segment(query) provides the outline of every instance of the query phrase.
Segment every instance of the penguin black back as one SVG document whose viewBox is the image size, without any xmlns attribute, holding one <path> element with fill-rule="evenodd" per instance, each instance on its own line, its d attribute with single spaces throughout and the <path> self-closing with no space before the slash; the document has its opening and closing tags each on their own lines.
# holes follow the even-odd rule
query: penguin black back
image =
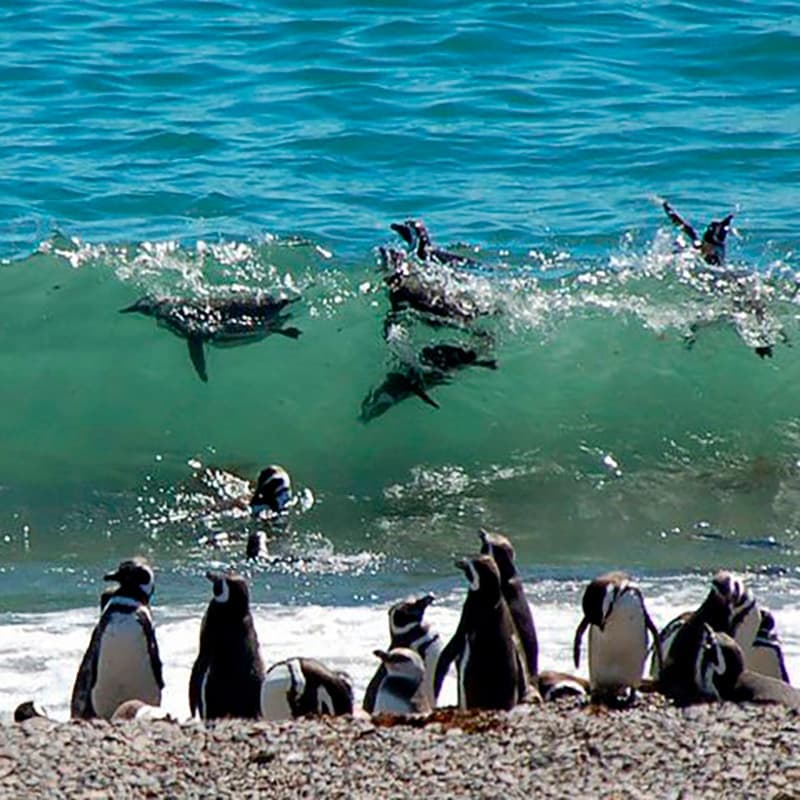
<svg viewBox="0 0 800 800">
<path fill-rule="evenodd" d="M 515 553 L 512 543 L 506 536 L 481 529 L 479 533 L 481 540 L 481 553 L 492 557 L 497 565 L 501 580 L 501 590 L 510 612 L 525 656 L 529 677 L 534 678 L 538 673 L 538 644 L 535 626 L 530 606 L 525 595 L 523 584 L 515 566 Z"/>
<path fill-rule="evenodd" d="M 207 720 L 224 717 L 258 718 L 260 711 L 260 694 L 264 671 L 257 635 L 249 607 L 249 588 L 244 578 L 235 574 L 209 571 L 206 576 L 213 586 L 213 595 L 201 624 L 199 651 L 190 676 L 189 696 L 191 713 Z"/>
<path fill-rule="evenodd" d="M 346 673 L 334 671 L 314 658 L 293 658 L 273 664 L 266 673 L 262 685 L 260 697 L 260 711 L 262 718 L 274 721 L 316 715 L 333 716 L 353 713 L 353 698 L 352 681 Z"/>
<path fill-rule="evenodd" d="M 528 688 L 525 665 L 517 644 L 514 624 L 502 594 L 500 572 L 491 556 L 481 555 L 455 562 L 463 570 L 469 582 L 469 588 L 457 630 L 442 652 L 436 670 L 435 688 L 437 695 L 451 663 L 455 661 L 457 666 L 459 706 L 463 709 L 479 708 L 488 709 L 509 709 L 525 698 Z"/>
</svg>

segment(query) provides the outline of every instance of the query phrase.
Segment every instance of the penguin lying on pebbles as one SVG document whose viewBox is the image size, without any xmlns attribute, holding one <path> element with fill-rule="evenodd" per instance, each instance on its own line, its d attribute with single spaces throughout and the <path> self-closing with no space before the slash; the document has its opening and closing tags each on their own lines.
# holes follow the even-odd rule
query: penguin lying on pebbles
<svg viewBox="0 0 800 800">
<path fill-rule="evenodd" d="M 711 589 L 701 605 L 692 613 L 682 615 L 668 624 L 659 636 L 664 645 L 663 667 L 659 672 L 659 686 L 662 692 L 681 704 L 694 702 L 697 698 L 697 685 L 695 673 L 695 660 L 704 640 L 706 624 L 715 632 L 724 633 L 736 639 L 746 658 L 751 650 L 761 623 L 761 615 L 755 599 L 743 582 L 727 571 L 718 571 L 712 580 Z"/>
<path fill-rule="evenodd" d="M 337 716 L 353 713 L 353 698 L 352 681 L 346 673 L 333 671 L 317 660 L 308 658 L 292 658 L 275 664 L 267 670 L 262 683 L 260 695 L 260 714 L 263 719 L 277 721 L 315 715 Z"/>
<path fill-rule="evenodd" d="M 434 692 L 435 667 L 443 646 L 440 638 L 423 619 L 425 611 L 434 600 L 434 595 L 430 593 L 417 597 L 410 597 L 393 604 L 388 611 L 390 636 L 389 651 L 399 648 L 414 650 L 423 660 L 423 691 L 431 708 L 435 707 L 437 698 Z M 367 713 L 374 713 L 375 699 L 387 675 L 386 659 L 381 658 L 381 662 L 367 687 L 362 706 Z"/>
<path fill-rule="evenodd" d="M 694 658 L 695 690 L 699 700 L 727 700 L 737 702 L 755 702 L 779 704 L 800 711 L 800 692 L 785 682 L 746 669 L 743 651 L 733 637 L 713 630 L 708 624 L 704 622 L 699 647 Z"/>
<path fill-rule="evenodd" d="M 648 650 L 648 632 L 652 634 L 659 656 L 658 632 L 647 612 L 640 588 L 624 573 L 613 572 L 595 578 L 585 590 L 582 602 L 584 615 L 576 630 L 573 651 L 575 667 L 579 666 L 582 635 L 589 626 L 589 680 L 593 699 L 615 705 L 625 705 L 635 698 L 634 690 L 640 685 Z"/>
<path fill-rule="evenodd" d="M 190 712 L 204 720 L 227 717 L 258 718 L 261 712 L 261 693 L 264 671 L 257 634 L 249 608 L 249 588 L 244 578 L 235 574 L 209 571 L 206 576 L 212 584 L 212 597 L 201 624 L 199 651 L 191 672 L 189 688 Z"/>
<path fill-rule="evenodd" d="M 169 713 L 162 708 L 150 705 L 138 700 L 128 700 L 123 703 L 116 709 L 111 717 L 111 721 L 135 721 L 139 722 L 146 721 L 153 721 L 157 720 L 174 722 L 176 720 Z"/>
<path fill-rule="evenodd" d="M 15 709 L 13 717 L 16 723 L 20 723 L 32 719 L 50 719 L 47 711 L 36 702 L 31 700 L 19 704 Z"/>
<path fill-rule="evenodd" d="M 434 689 L 437 696 L 450 665 L 455 661 L 457 670 L 458 704 L 460 709 L 510 709 L 530 696 L 524 657 L 520 652 L 513 619 L 501 592 L 501 577 L 494 559 L 486 554 L 456 561 L 456 565 L 464 572 L 470 585 L 456 632 L 442 651 L 437 665 Z"/>
<path fill-rule="evenodd" d="M 425 664 L 417 651 L 407 647 L 393 647 L 389 651 L 375 650 L 374 653 L 381 661 L 384 676 L 377 688 L 371 707 L 365 710 L 375 714 L 394 714 L 399 715 L 428 714 L 433 707 L 425 687 L 426 673 Z"/>
<path fill-rule="evenodd" d="M 101 598 L 102 612 L 78 671 L 71 699 L 71 714 L 73 718 L 89 719 L 95 717 L 110 718 L 119 705 L 125 701 L 135 699 L 154 706 L 160 705 L 163 686 L 162 668 L 149 605 L 154 588 L 154 574 L 148 563 L 139 557 L 119 563 L 117 570 L 104 576 L 104 580 L 117 581 L 120 586 L 111 592 L 105 591 Z"/>
</svg>

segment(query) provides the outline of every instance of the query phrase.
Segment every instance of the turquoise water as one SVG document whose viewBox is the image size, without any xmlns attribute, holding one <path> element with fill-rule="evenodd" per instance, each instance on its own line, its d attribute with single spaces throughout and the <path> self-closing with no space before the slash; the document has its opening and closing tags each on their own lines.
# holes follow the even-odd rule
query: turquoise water
<svg viewBox="0 0 800 800">
<path fill-rule="evenodd" d="M 797 402 L 797 187 L 800 176 L 800 96 L 796 73 L 800 28 L 793 4 L 707 3 L 434 3 L 412 11 L 404 4 L 295 6 L 265 2 L 134 3 L 19 3 L 0 11 L 0 299 L 0 559 L 10 653 L 19 612 L 67 613 L 95 605 L 100 573 L 131 552 L 145 552 L 160 568 L 159 601 L 174 614 L 195 614 L 208 589 L 197 576 L 214 560 L 249 571 L 257 599 L 304 609 L 315 603 L 342 610 L 432 588 L 446 594 L 459 587 L 451 556 L 475 549 L 478 526 L 502 528 L 513 538 L 525 577 L 561 587 L 537 599 L 562 614 L 565 587 L 612 566 L 680 585 L 724 566 L 758 577 L 792 642 L 800 589 L 800 413 Z M 358 419 L 363 398 L 384 378 L 399 350 L 445 340 L 451 333 L 415 325 L 393 353 L 381 336 L 387 303 L 376 248 L 401 244 L 388 225 L 411 216 L 425 219 L 435 240 L 479 262 L 456 276 L 464 291 L 496 313 L 479 323 L 499 369 L 467 369 L 433 391 L 438 411 L 412 397 L 366 425 Z M 196 378 L 184 343 L 146 318 L 116 313 L 148 292 L 200 297 L 231 289 L 300 295 L 291 322 L 304 332 L 298 340 L 275 336 L 234 349 L 208 348 L 208 384 Z M 192 476 L 205 464 L 251 479 L 268 462 L 282 462 L 315 499 L 261 565 L 243 565 L 241 542 L 217 550 L 204 543 L 210 536 L 246 534 L 250 521 L 220 512 Z M 666 197 L 698 227 L 735 211 L 728 272 L 707 277 L 677 244 L 659 201 Z M 754 347 L 772 346 L 772 358 L 758 358 Z"/>
</svg>

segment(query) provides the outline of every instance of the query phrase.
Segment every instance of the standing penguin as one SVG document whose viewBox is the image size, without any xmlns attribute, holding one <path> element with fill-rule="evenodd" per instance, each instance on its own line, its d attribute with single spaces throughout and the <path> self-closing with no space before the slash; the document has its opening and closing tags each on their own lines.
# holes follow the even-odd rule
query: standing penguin
<svg viewBox="0 0 800 800">
<path fill-rule="evenodd" d="M 455 660 L 458 678 L 458 704 L 460 709 L 510 709 L 527 697 L 528 687 L 525 664 L 517 643 L 515 627 L 508 608 L 502 595 L 500 573 L 491 556 L 481 555 L 457 561 L 456 566 L 463 570 L 469 583 L 469 589 L 456 632 L 441 653 L 436 670 L 434 689 L 437 696 L 451 663 Z"/>
<path fill-rule="evenodd" d="M 663 667 L 659 672 L 659 685 L 663 693 L 680 704 L 694 702 L 697 698 L 697 685 L 695 667 L 698 653 L 702 648 L 705 636 L 705 626 L 716 632 L 723 633 L 736 638 L 745 655 L 752 649 L 761 618 L 755 599 L 743 583 L 728 571 L 719 571 L 712 580 L 710 591 L 701 605 L 680 623 L 673 621 L 664 630 L 676 629 L 663 656 Z"/>
<path fill-rule="evenodd" d="M 213 595 L 201 624 L 199 651 L 191 672 L 189 690 L 189 702 L 192 715 L 197 714 L 204 720 L 226 717 L 257 718 L 260 713 L 260 700 L 264 669 L 257 635 L 249 608 L 249 588 L 244 578 L 234 574 L 208 571 L 206 576 L 213 586 Z"/>
<path fill-rule="evenodd" d="M 371 713 L 380 714 L 427 714 L 433 709 L 424 686 L 426 671 L 424 663 L 418 652 L 410 648 L 402 647 L 393 647 L 389 651 L 375 650 L 374 654 L 380 659 L 386 675 L 378 686 Z"/>
<path fill-rule="evenodd" d="M 660 647 L 658 643 L 658 632 L 646 610 L 641 590 L 625 573 L 613 572 L 595 578 L 585 590 L 582 601 L 584 615 L 576 630 L 573 653 L 575 666 L 579 666 L 582 635 L 589 626 L 589 676 L 592 696 L 615 704 L 628 702 L 633 699 L 633 690 L 640 685 L 648 649 L 648 630 L 652 635 L 660 658 Z"/>
<path fill-rule="evenodd" d="M 482 542 L 481 553 L 493 557 L 497 565 L 501 579 L 501 590 L 512 617 L 521 646 L 524 651 L 529 677 L 534 680 L 538 673 L 538 645 L 536 631 L 530 607 L 526 598 L 523 585 L 515 565 L 515 551 L 509 539 L 498 533 L 491 533 L 481 528 L 479 534 Z"/>
<path fill-rule="evenodd" d="M 308 658 L 293 658 L 273 664 L 266 673 L 261 687 L 260 700 L 260 714 L 263 719 L 276 721 L 314 715 L 333 716 L 353 713 L 353 693 L 351 680 L 347 674 L 333 671 L 317 660 Z"/>
<path fill-rule="evenodd" d="M 763 675 L 788 683 L 790 682 L 782 651 L 781 643 L 774 616 L 768 609 L 760 607 L 760 623 L 747 664 L 748 668 Z"/>
<path fill-rule="evenodd" d="M 120 562 L 117 570 L 104 576 L 104 580 L 116 581 L 120 584 L 116 590 L 103 592 L 102 612 L 78 671 L 71 698 L 71 714 L 73 718 L 88 719 L 98 717 L 109 719 L 120 704 L 128 700 L 137 699 L 154 706 L 160 705 L 163 686 L 162 668 L 149 605 L 154 588 L 154 572 L 144 559 L 135 558 Z"/>
<path fill-rule="evenodd" d="M 434 692 L 434 681 L 436 665 L 443 646 L 439 635 L 431 630 L 429 626 L 423 619 L 425 611 L 435 599 L 433 594 L 428 593 L 420 597 L 409 597 L 392 605 L 389 610 L 390 650 L 397 648 L 407 648 L 415 651 L 422 658 L 424 669 L 423 690 L 431 708 L 436 705 L 437 693 Z M 387 661 L 381 658 L 381 663 L 367 687 L 362 706 L 367 713 L 375 713 L 375 700 L 381 686 L 387 675 Z"/>
</svg>

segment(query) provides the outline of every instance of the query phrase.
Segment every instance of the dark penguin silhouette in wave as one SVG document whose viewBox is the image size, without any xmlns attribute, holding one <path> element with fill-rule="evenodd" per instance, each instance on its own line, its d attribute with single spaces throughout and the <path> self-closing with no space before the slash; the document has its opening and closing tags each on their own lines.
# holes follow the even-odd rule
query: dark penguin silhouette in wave
<svg viewBox="0 0 800 800">
<path fill-rule="evenodd" d="M 145 295 L 130 306 L 121 309 L 119 313 L 138 313 L 155 318 L 158 324 L 187 341 L 191 361 L 201 381 L 208 382 L 204 345 L 209 344 L 220 347 L 243 345 L 258 341 L 273 333 L 296 339 L 302 334 L 298 328 L 285 326 L 291 314 L 285 309 L 300 298 L 277 298 L 263 294 L 228 298 L 193 299 Z"/>
<path fill-rule="evenodd" d="M 360 418 L 362 422 L 367 422 L 383 414 L 396 404 L 415 395 L 425 403 L 438 409 L 440 405 L 429 395 L 429 390 L 450 381 L 452 373 L 470 366 L 482 367 L 488 369 L 497 369 L 497 362 L 493 359 L 481 357 L 476 350 L 458 345 L 440 344 L 423 347 L 420 353 L 418 364 L 402 364 L 396 369 L 388 373 L 383 382 L 371 390 L 362 403 Z"/>
<path fill-rule="evenodd" d="M 437 264 L 456 267 L 474 265 L 474 261 L 468 258 L 444 249 L 434 246 L 426 226 L 420 219 L 408 219 L 401 223 L 393 223 L 389 226 L 404 240 L 418 260 L 422 262 L 431 262 Z"/>
<path fill-rule="evenodd" d="M 734 214 L 729 214 L 721 220 L 712 220 L 701 237 L 693 226 L 687 221 L 672 207 L 668 201 L 663 201 L 662 207 L 672 223 L 688 237 L 695 249 L 707 264 L 714 266 L 724 265 L 726 253 L 726 239 L 729 232 Z"/>
</svg>

